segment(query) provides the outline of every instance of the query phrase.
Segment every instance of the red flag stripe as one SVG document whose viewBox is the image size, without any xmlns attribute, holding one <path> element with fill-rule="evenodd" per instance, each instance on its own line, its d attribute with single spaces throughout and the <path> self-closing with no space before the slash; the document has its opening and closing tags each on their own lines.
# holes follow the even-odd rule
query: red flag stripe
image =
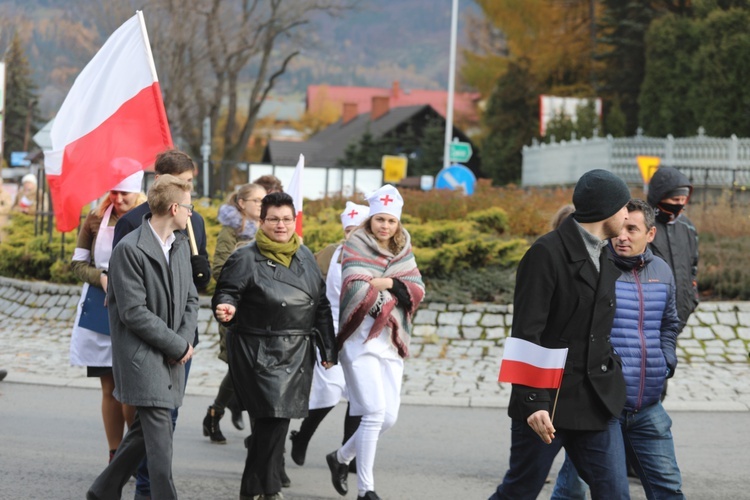
<svg viewBox="0 0 750 500">
<path fill-rule="evenodd" d="M 80 138 L 65 146 L 62 173 L 58 176 L 49 175 L 48 178 L 55 212 L 58 216 L 57 229 L 63 232 L 75 229 L 78 225 L 82 207 L 100 196 L 135 171 L 120 171 L 109 168 L 112 159 L 120 157 L 131 157 L 145 166 L 152 164 L 156 154 L 168 148 L 172 141 L 160 96 L 159 84 L 156 82 L 142 90 L 125 103 L 99 126 Z"/>
<path fill-rule="evenodd" d="M 507 359 L 502 360 L 498 381 L 503 382 L 519 384 L 539 388 L 555 389 L 560 387 L 561 382 L 564 370 L 563 368 L 541 368 L 524 362 Z"/>
</svg>

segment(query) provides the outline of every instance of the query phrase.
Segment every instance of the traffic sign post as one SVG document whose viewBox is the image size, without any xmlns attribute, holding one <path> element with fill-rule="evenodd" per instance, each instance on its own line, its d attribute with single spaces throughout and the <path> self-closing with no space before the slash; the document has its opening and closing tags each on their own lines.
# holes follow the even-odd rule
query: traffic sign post
<svg viewBox="0 0 750 500">
<path fill-rule="evenodd" d="M 450 144 L 450 150 L 449 154 L 451 163 L 465 163 L 469 161 L 472 156 L 473 152 L 472 148 L 470 143 L 466 142 L 461 142 L 455 141 Z"/>
<path fill-rule="evenodd" d="M 644 193 L 648 193 L 648 188 L 650 180 L 659 167 L 662 158 L 653 156 L 636 156 L 636 161 L 643 180 L 644 188 Z"/>
<path fill-rule="evenodd" d="M 381 165 L 383 172 L 383 183 L 399 183 L 406 175 L 408 162 L 408 158 L 404 156 L 383 155 Z"/>
<path fill-rule="evenodd" d="M 441 169 L 436 177 L 435 184 L 435 189 L 450 189 L 455 190 L 462 189 L 466 195 L 473 195 L 476 182 L 476 178 L 472 171 L 463 165 L 453 164 L 447 168 Z"/>
</svg>

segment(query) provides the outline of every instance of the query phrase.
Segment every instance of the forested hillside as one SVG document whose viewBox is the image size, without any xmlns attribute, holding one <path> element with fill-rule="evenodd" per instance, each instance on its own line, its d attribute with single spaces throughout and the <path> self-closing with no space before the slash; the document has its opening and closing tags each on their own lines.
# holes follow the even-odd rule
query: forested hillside
<svg viewBox="0 0 750 500">
<path fill-rule="evenodd" d="M 360 0 L 355 9 L 334 18 L 321 15 L 311 20 L 305 29 L 314 30 L 313 42 L 295 59 L 287 72 L 278 82 L 277 91 L 286 93 L 303 92 L 308 84 L 387 86 L 399 79 L 403 88 L 447 88 L 451 0 Z M 119 23 L 112 14 L 114 7 L 110 0 L 1 0 L 0 5 L 0 53 L 4 52 L 14 32 L 18 32 L 23 42 L 40 98 L 39 107 L 44 118 L 53 116 L 76 75 Z M 461 1 L 461 13 L 474 8 L 472 1 Z M 132 2 L 133 10 L 146 2 Z M 144 11 L 148 25 L 149 15 L 147 6 Z"/>
</svg>

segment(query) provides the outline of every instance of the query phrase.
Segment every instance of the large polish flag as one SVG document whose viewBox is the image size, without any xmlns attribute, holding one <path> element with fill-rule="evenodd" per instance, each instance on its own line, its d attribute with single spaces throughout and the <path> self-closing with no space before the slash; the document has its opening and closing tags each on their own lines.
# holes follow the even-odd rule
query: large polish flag
<svg viewBox="0 0 750 500">
<path fill-rule="evenodd" d="M 505 342 L 503 359 L 501 363 L 498 381 L 524 385 L 537 388 L 556 389 L 560 387 L 568 351 L 568 348 L 554 349 L 549 349 L 519 338 L 509 337 Z"/>
<path fill-rule="evenodd" d="M 51 130 L 52 151 L 45 151 L 45 170 L 51 193 L 57 228 L 61 232 L 73 230 L 78 226 L 83 207 L 104 194 L 128 176 L 153 164 L 157 154 L 172 147 L 172 141 L 142 12 L 138 12 L 114 32 L 76 79 L 57 115 Z"/>
<path fill-rule="evenodd" d="M 304 155 L 300 154 L 299 159 L 292 177 L 287 189 L 287 192 L 293 199 L 296 215 L 296 226 L 295 231 L 301 238 L 303 235 L 302 229 L 303 217 L 303 210 L 302 181 L 304 166 Z"/>
</svg>

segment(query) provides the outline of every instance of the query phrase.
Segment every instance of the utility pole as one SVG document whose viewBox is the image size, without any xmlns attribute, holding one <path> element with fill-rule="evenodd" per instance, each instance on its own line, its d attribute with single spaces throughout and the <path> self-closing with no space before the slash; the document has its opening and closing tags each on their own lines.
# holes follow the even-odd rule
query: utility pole
<svg viewBox="0 0 750 500">
<path fill-rule="evenodd" d="M 450 144 L 452 140 L 453 130 L 453 114 L 454 102 L 455 80 L 456 52 L 457 27 L 458 9 L 458 0 L 452 0 L 451 31 L 450 49 L 449 70 L 449 78 L 448 99 L 446 113 L 446 124 L 444 150 L 443 168 L 448 168 L 450 165 Z"/>
</svg>

